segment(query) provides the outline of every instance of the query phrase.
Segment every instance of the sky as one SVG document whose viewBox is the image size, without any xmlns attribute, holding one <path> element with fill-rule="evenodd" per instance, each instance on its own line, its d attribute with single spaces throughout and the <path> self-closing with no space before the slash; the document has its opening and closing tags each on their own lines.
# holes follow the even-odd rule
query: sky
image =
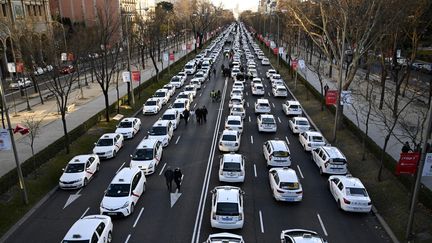
<svg viewBox="0 0 432 243">
<path fill-rule="evenodd" d="M 211 0 L 211 2 L 217 6 L 219 6 L 220 3 L 222 3 L 224 8 L 229 9 L 234 9 L 237 5 L 238 4 L 240 12 L 246 10 L 251 10 L 256 11 L 257 9 L 258 4 L 259 0 Z"/>
</svg>

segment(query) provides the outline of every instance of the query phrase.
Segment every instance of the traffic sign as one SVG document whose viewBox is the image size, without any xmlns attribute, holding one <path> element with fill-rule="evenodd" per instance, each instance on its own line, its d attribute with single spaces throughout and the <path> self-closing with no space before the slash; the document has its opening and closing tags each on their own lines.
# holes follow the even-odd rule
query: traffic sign
<svg viewBox="0 0 432 243">
<path fill-rule="evenodd" d="M 306 67 L 305 63 L 306 62 L 302 59 L 298 61 L 298 66 L 299 64 L 300 69 L 304 69 Z"/>
<path fill-rule="evenodd" d="M 276 55 L 278 55 L 278 51 L 279 51 L 277 47 L 273 48 L 273 53 Z"/>
<path fill-rule="evenodd" d="M 131 81 L 130 78 L 130 73 L 128 71 L 124 71 L 122 74 L 123 83 L 124 82 L 130 82 Z"/>
</svg>

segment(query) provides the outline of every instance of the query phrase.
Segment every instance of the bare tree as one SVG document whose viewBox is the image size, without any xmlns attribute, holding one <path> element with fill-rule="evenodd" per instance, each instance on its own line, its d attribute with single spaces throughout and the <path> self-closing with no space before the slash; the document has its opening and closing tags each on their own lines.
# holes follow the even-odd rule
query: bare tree
<svg viewBox="0 0 432 243">
<path fill-rule="evenodd" d="M 36 177 L 37 177 L 37 168 L 35 154 L 34 150 L 34 146 L 36 139 L 39 135 L 40 134 L 41 124 L 44 118 L 44 117 L 40 118 L 35 115 L 30 115 L 32 116 L 25 117 L 23 121 L 23 125 L 29 129 L 29 133 L 27 135 L 25 140 L 23 140 L 23 143 L 28 144 L 31 150 L 33 165 Z"/>
</svg>

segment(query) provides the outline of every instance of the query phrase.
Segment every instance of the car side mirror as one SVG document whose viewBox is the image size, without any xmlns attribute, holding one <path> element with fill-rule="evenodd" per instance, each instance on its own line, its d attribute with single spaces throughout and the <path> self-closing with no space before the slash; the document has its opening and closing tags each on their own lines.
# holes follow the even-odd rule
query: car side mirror
<svg viewBox="0 0 432 243">
<path fill-rule="evenodd" d="M 62 171 L 65 171 L 65 168 L 62 168 Z"/>
<path fill-rule="evenodd" d="M 212 189 L 210 192 L 213 194 L 216 193 L 216 189 Z"/>
</svg>

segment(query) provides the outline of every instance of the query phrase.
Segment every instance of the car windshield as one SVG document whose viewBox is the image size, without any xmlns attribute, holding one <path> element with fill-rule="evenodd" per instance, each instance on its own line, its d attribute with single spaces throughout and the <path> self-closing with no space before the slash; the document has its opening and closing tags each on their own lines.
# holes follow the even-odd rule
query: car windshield
<svg viewBox="0 0 432 243">
<path fill-rule="evenodd" d="M 194 91 L 194 87 L 186 87 L 185 90 L 188 91 Z"/>
<path fill-rule="evenodd" d="M 299 125 L 309 125 L 308 121 L 302 120 L 298 120 L 297 123 Z"/>
<path fill-rule="evenodd" d="M 230 125 L 241 125 L 241 122 L 238 120 L 228 120 L 227 124 Z"/>
<path fill-rule="evenodd" d="M 223 141 L 236 141 L 236 139 L 237 139 L 235 135 L 226 135 L 228 134 L 222 136 L 222 138 Z"/>
<path fill-rule="evenodd" d="M 186 94 L 179 94 L 177 98 L 182 98 L 189 99 L 189 96 Z"/>
<path fill-rule="evenodd" d="M 167 128 L 162 126 L 155 126 L 157 127 L 152 127 L 150 131 L 149 132 L 150 135 L 166 135 L 167 133 Z"/>
<path fill-rule="evenodd" d="M 166 114 L 162 116 L 162 120 L 173 120 L 177 117 L 173 114 Z"/>
<path fill-rule="evenodd" d="M 110 197 L 124 197 L 129 196 L 130 186 L 130 184 L 110 184 L 106 192 L 105 196 Z"/>
<path fill-rule="evenodd" d="M 85 164 L 83 163 L 74 163 L 72 164 L 68 164 L 65 170 L 65 173 L 76 173 L 83 172 L 85 167 Z"/>
<path fill-rule="evenodd" d="M 165 97 L 165 92 L 156 92 L 154 95 L 154 97 Z"/>
<path fill-rule="evenodd" d="M 155 101 L 148 101 L 144 104 L 147 106 L 154 106 L 158 103 Z"/>
<path fill-rule="evenodd" d="M 219 215 L 235 216 L 239 215 L 238 203 L 221 202 L 218 202 L 216 208 L 216 214 Z"/>
<path fill-rule="evenodd" d="M 297 105 L 290 105 L 290 107 L 288 108 L 293 109 L 297 109 L 300 107 Z"/>
<path fill-rule="evenodd" d="M 275 157 L 288 157 L 289 155 L 288 151 L 274 151 L 273 154 Z"/>
<path fill-rule="evenodd" d="M 233 106 L 232 111 L 242 112 L 244 110 L 240 107 L 234 107 Z"/>
<path fill-rule="evenodd" d="M 262 121 L 263 124 L 274 124 L 275 122 L 273 118 L 263 118 Z"/>
<path fill-rule="evenodd" d="M 119 123 L 118 128 L 131 128 L 132 126 L 132 122 L 128 121 L 124 121 L 126 122 L 120 122 L 120 125 Z"/>
<path fill-rule="evenodd" d="M 322 136 L 312 136 L 312 142 L 323 142 L 324 141 Z"/>
<path fill-rule="evenodd" d="M 347 187 L 346 190 L 347 195 L 354 196 L 356 196 L 367 197 L 368 195 L 365 189 L 363 188 L 351 188 Z"/>
<path fill-rule="evenodd" d="M 241 168 L 240 163 L 226 162 L 225 162 L 223 166 L 223 171 L 238 172 L 242 171 L 241 170 Z"/>
<path fill-rule="evenodd" d="M 241 102 L 241 100 L 239 99 L 231 99 L 231 103 L 238 104 L 242 103 Z"/>
<path fill-rule="evenodd" d="M 96 146 L 112 146 L 113 144 L 113 139 L 109 138 L 111 139 L 99 139 L 99 141 L 98 141 Z"/>
<path fill-rule="evenodd" d="M 295 182 L 280 182 L 279 186 L 281 189 L 292 190 L 299 189 L 299 183 Z"/>
<path fill-rule="evenodd" d="M 173 108 L 184 108 L 185 106 L 185 104 L 183 103 L 178 102 L 173 104 Z"/>
<path fill-rule="evenodd" d="M 193 65 L 187 65 L 186 64 L 185 69 L 193 69 Z"/>
<path fill-rule="evenodd" d="M 276 91 L 281 92 L 286 92 L 286 89 L 281 87 L 276 89 L 278 90 Z"/>
<path fill-rule="evenodd" d="M 90 240 L 63 240 L 62 243 L 90 243 Z"/>
<path fill-rule="evenodd" d="M 265 107 L 269 107 L 270 105 L 266 103 L 261 103 L 257 105 L 260 105 L 258 106 Z"/>
<path fill-rule="evenodd" d="M 203 73 L 198 73 L 194 76 L 197 78 L 201 78 L 204 77 Z"/>
<path fill-rule="evenodd" d="M 174 77 L 170 80 L 173 82 L 178 82 L 181 80 L 177 77 Z"/>
<path fill-rule="evenodd" d="M 145 160 L 149 160 L 153 159 L 153 149 L 149 148 L 144 148 L 146 149 L 137 149 L 132 156 L 133 161 L 134 160 L 138 160 L 140 161 Z"/>
</svg>

